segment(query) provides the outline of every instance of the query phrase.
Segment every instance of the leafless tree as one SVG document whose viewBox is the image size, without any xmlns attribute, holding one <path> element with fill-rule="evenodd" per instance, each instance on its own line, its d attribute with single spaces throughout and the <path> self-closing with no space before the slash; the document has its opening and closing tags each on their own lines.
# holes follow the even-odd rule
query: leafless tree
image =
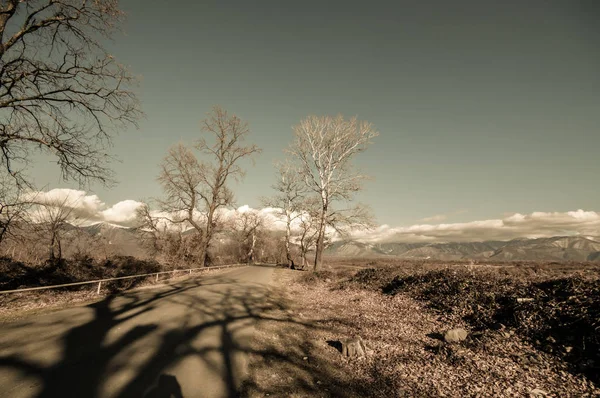
<svg viewBox="0 0 600 398">
<path fill-rule="evenodd" d="M 25 221 L 26 213 L 30 206 L 30 202 L 23 198 L 20 187 L 10 178 L 3 173 L 0 173 L 0 204 L 0 246 L 6 237 L 12 237 L 16 239 L 15 232 Z"/>
<path fill-rule="evenodd" d="M 303 213 L 300 219 L 300 232 L 298 237 L 298 241 L 300 248 L 301 264 L 302 268 L 306 267 L 308 263 L 307 256 L 308 252 L 314 248 L 317 240 L 318 230 L 316 220 L 318 219 L 310 216 L 308 213 Z"/>
<path fill-rule="evenodd" d="M 102 40 L 111 39 L 123 20 L 124 14 L 118 9 L 118 0 L 2 0 L 0 4 L 0 160 L 3 168 L 21 184 L 28 183 L 24 172 L 32 151 L 46 152 L 55 155 L 64 179 L 74 178 L 81 183 L 96 180 L 106 183 L 111 181 L 106 150 L 110 145 L 113 131 L 135 123 L 141 115 L 136 97 L 130 89 L 137 81 L 124 66 L 117 63 L 101 44 Z"/>
<path fill-rule="evenodd" d="M 149 246 L 154 254 L 158 253 L 162 250 L 161 237 L 164 233 L 167 227 L 160 228 L 160 218 L 151 214 L 150 206 L 146 203 L 144 203 L 136 209 L 137 228 L 140 232 L 143 242 L 148 244 L 145 246 Z"/>
<path fill-rule="evenodd" d="M 192 254 L 192 246 L 200 246 L 198 240 L 201 236 L 183 236 L 183 224 L 175 224 L 167 225 L 170 221 L 170 217 L 163 217 L 152 213 L 149 204 L 145 203 L 136 209 L 137 227 L 140 238 L 145 249 L 149 251 L 150 255 L 167 263 L 178 265 L 183 261 L 188 260 Z"/>
<path fill-rule="evenodd" d="M 258 212 L 250 211 L 239 213 L 235 221 L 235 227 L 236 233 L 241 250 L 240 260 L 244 262 L 253 263 L 256 258 L 256 253 L 257 241 L 264 225 L 264 220 Z"/>
<path fill-rule="evenodd" d="M 304 181 L 308 188 L 318 195 L 321 200 L 315 256 L 314 271 L 318 270 L 321 266 L 326 227 L 330 222 L 334 222 L 334 226 L 339 229 L 342 223 L 363 223 L 368 220 L 358 219 L 367 215 L 363 207 L 357 210 L 351 207 L 344 209 L 333 210 L 333 204 L 340 201 L 349 202 L 353 199 L 354 194 L 361 189 L 366 176 L 354 171 L 352 161 L 356 155 L 367 149 L 371 142 L 378 134 L 370 123 L 362 121 L 358 121 L 356 117 L 347 120 L 340 115 L 334 117 L 326 116 L 322 117 L 310 116 L 300 122 L 294 129 L 295 139 L 288 151 L 299 163 Z"/>
<path fill-rule="evenodd" d="M 301 216 L 305 197 L 307 190 L 297 166 L 287 160 L 276 164 L 278 175 L 277 183 L 272 187 L 276 193 L 271 197 L 262 199 L 263 206 L 274 208 L 279 216 L 283 217 L 286 223 L 285 236 L 285 245 L 286 257 L 289 267 L 293 269 L 295 266 L 291 250 L 292 223 Z"/>
<path fill-rule="evenodd" d="M 79 199 L 74 199 L 67 195 L 63 198 L 49 199 L 42 198 L 34 203 L 34 209 L 31 213 L 30 217 L 32 217 L 31 223 L 36 225 L 36 228 L 42 239 L 47 239 L 48 243 L 48 259 L 52 265 L 58 264 L 63 257 L 63 238 L 70 222 L 75 223 L 85 221 L 79 218 L 75 214 Z"/>
<path fill-rule="evenodd" d="M 187 222 L 201 234 L 203 259 L 200 266 L 207 264 L 211 240 L 219 223 L 217 209 L 233 204 L 233 193 L 227 184 L 232 178 L 238 180 L 245 174 L 239 162 L 260 152 L 256 145 L 244 145 L 244 141 L 249 133 L 248 125 L 235 115 L 230 115 L 217 105 L 202 123 L 202 132 L 207 136 L 199 139 L 194 147 L 201 157 L 200 161 L 190 147 L 179 144 L 170 149 L 161 166 L 161 172 L 158 178 L 166 194 L 166 199 L 160 202 L 164 211 L 177 216 L 173 222 Z"/>
</svg>

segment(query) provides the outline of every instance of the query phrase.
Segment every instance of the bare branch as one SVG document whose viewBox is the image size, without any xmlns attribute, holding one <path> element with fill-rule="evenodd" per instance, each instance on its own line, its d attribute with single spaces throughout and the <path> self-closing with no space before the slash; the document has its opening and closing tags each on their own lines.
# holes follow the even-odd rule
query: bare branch
<svg viewBox="0 0 600 398">
<path fill-rule="evenodd" d="M 171 213 L 183 214 L 179 220 L 190 223 L 203 237 L 204 263 L 208 258 L 208 250 L 214 233 L 218 227 L 219 222 L 217 209 L 232 205 L 234 200 L 233 193 L 227 184 L 232 178 L 236 180 L 243 178 L 244 172 L 240 164 L 243 159 L 252 157 L 261 151 L 256 145 L 244 146 L 243 142 L 249 133 L 247 124 L 234 115 L 230 115 L 217 105 L 202 123 L 202 132 L 206 135 L 199 139 L 194 147 L 202 158 L 201 162 L 192 149 L 181 144 L 171 148 L 161 165 L 161 173 L 158 178 L 167 196 L 161 203 L 162 210 Z M 197 221 L 200 214 L 203 218 L 202 222 Z"/>
<path fill-rule="evenodd" d="M 286 256 L 289 268 L 294 268 L 294 263 L 291 251 L 291 233 L 292 223 L 302 215 L 304 201 L 307 194 L 306 185 L 302 182 L 301 170 L 295 165 L 289 161 L 275 163 L 278 172 L 276 184 L 272 186 L 276 193 L 271 197 L 261 199 L 264 207 L 273 207 L 276 214 L 284 218 L 286 223 L 285 236 L 285 244 Z"/>
<path fill-rule="evenodd" d="M 113 132 L 129 125 L 134 125 L 142 114 L 136 97 L 132 90 L 138 81 L 124 66 L 117 63 L 101 44 L 99 38 L 110 38 L 124 18 L 116 0 L 83 1 L 79 0 L 38 0 L 24 1 L 10 0 L 0 6 L 0 160 L 6 171 L 21 183 L 27 184 L 25 172 L 32 151 L 48 152 L 56 157 L 64 179 L 77 179 L 81 184 L 94 180 L 111 183 L 111 173 L 106 165 L 111 158 L 107 153 Z"/>
<path fill-rule="evenodd" d="M 325 227 L 328 225 L 338 229 L 342 223 L 348 223 L 352 221 L 352 215 L 358 219 L 362 218 L 366 213 L 358 208 L 353 211 L 339 212 L 333 212 L 332 204 L 338 201 L 351 201 L 355 193 L 361 190 L 363 182 L 367 177 L 353 170 L 352 161 L 356 155 L 366 150 L 374 137 L 379 135 L 370 123 L 362 121 L 358 121 L 356 117 L 346 120 L 339 114 L 335 117 L 326 116 L 322 117 L 309 116 L 294 127 L 295 139 L 288 151 L 299 165 L 305 185 L 320 198 L 321 206 L 319 221 L 315 260 L 315 270 L 320 266 L 325 236 Z"/>
</svg>

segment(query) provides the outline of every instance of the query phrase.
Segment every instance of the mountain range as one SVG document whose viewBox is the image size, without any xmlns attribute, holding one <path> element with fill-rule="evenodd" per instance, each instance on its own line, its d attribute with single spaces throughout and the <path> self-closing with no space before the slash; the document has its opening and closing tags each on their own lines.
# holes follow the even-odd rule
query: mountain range
<svg viewBox="0 0 600 398">
<path fill-rule="evenodd" d="M 339 257 L 391 257 L 407 259 L 469 260 L 516 261 L 600 261 L 600 238 L 594 237 L 572 236 L 560 236 L 556 237 L 534 239 L 522 238 L 506 241 L 460 242 L 438 243 L 402 243 L 398 242 L 378 243 L 366 243 L 349 240 L 335 242 L 325 250 L 327 255 Z"/>
<path fill-rule="evenodd" d="M 554 237 L 533 239 L 527 238 L 521 238 L 505 241 L 459 242 L 435 243 L 406 243 L 400 242 L 368 243 L 352 240 L 343 240 L 334 242 L 324 251 L 327 256 L 363 258 L 378 257 L 386 257 L 408 259 L 433 259 L 445 261 L 462 260 L 519 261 L 589 261 L 600 262 L 600 237 L 570 236 L 558 236 Z M 120 245 L 125 253 L 139 251 L 137 240 L 139 233 L 136 229 L 105 223 L 100 223 L 79 228 L 91 236 L 102 236 L 112 243 Z"/>
</svg>

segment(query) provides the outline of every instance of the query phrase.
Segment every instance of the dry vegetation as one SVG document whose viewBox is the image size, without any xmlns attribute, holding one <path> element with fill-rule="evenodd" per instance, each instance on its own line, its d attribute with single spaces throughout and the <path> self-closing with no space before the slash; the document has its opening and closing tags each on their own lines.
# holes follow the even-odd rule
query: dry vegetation
<svg viewBox="0 0 600 398">
<path fill-rule="evenodd" d="M 98 262 L 90 258 L 79 260 L 62 260 L 58 267 L 50 266 L 31 266 L 23 263 L 15 262 L 7 258 L 0 258 L 0 291 L 22 288 L 79 282 L 108 278 L 165 271 L 176 271 L 176 267 L 162 265 L 154 261 L 141 260 L 131 257 L 116 257 L 109 260 Z M 170 274 L 161 274 L 157 280 L 155 276 L 128 279 L 103 283 L 100 296 L 97 292 L 98 284 L 75 286 L 56 289 L 23 292 L 8 294 L 0 294 L 0 322 L 6 322 L 35 313 L 52 309 L 61 309 L 74 304 L 95 301 L 124 290 L 163 283 L 167 280 L 189 277 L 188 272 L 182 273 L 174 272 Z M 201 270 L 202 274 L 220 272 L 228 269 L 209 269 Z M 191 275 L 198 275 L 198 270 Z"/>
<path fill-rule="evenodd" d="M 255 358 L 253 367 L 255 380 L 254 397 L 260 394 L 307 396 L 442 396 L 453 397 L 476 396 L 540 396 L 565 397 L 598 396 L 598 351 L 599 269 L 597 265 L 555 264 L 515 264 L 500 266 L 454 264 L 429 262 L 370 262 L 369 269 L 357 270 L 352 268 L 360 265 L 338 263 L 333 269 L 315 274 L 285 270 L 278 270 L 277 283 L 287 286 L 298 319 L 308 326 L 295 325 L 293 330 L 280 331 L 261 326 L 258 343 L 278 345 L 282 355 L 306 358 L 316 370 L 312 378 L 304 375 L 296 377 L 280 367 L 268 367 L 269 358 Z M 351 335 L 361 335 L 371 353 L 365 359 L 344 359 L 337 350 L 335 342 Z M 445 330 L 462 326 L 470 332 L 468 340 L 450 345 L 442 341 Z M 307 344 L 294 344 L 300 335 Z"/>
</svg>

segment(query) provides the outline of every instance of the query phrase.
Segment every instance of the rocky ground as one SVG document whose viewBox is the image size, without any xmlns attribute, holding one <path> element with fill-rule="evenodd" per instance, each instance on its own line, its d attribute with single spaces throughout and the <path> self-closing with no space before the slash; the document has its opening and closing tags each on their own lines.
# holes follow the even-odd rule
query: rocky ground
<svg viewBox="0 0 600 398">
<path fill-rule="evenodd" d="M 446 316 L 431 306 L 427 300 L 417 299 L 411 292 L 396 288 L 392 294 L 383 292 L 380 286 L 393 280 L 393 271 L 385 270 L 383 275 L 356 275 L 357 270 L 316 274 L 280 269 L 275 274 L 275 289 L 285 289 L 287 300 L 280 316 L 294 316 L 295 323 L 273 321 L 259 324 L 254 345 L 271 347 L 272 356 L 253 356 L 250 367 L 252 382 L 247 384 L 244 393 L 249 396 L 301 396 L 446 397 L 585 397 L 600 396 L 600 391 L 592 381 L 555 353 L 542 350 L 512 327 L 500 325 L 496 328 L 476 328 L 460 314 Z M 350 336 L 361 336 L 367 347 L 367 357 L 347 358 L 340 353 L 340 343 Z M 455 342 L 446 342 L 453 339 L 445 332 L 459 328 L 465 331 L 454 331 Z"/>
</svg>

